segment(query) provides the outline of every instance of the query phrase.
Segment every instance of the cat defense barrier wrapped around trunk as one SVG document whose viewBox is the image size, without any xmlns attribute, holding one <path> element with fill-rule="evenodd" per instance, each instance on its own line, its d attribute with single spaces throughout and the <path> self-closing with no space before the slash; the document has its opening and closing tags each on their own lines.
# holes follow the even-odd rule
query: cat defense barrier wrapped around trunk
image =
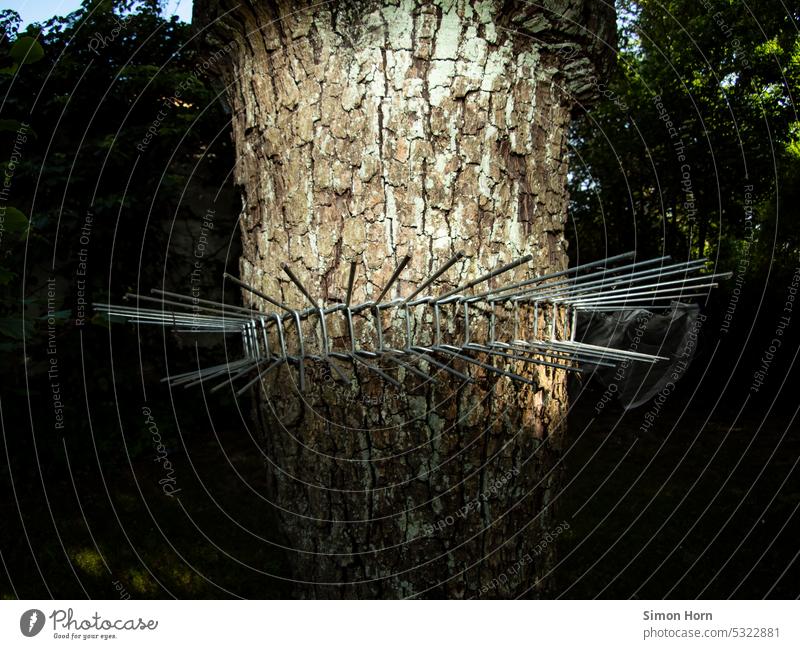
<svg viewBox="0 0 800 649">
<path fill-rule="evenodd" d="M 526 385 L 537 385 L 535 380 L 516 371 L 519 363 L 575 372 L 593 372 L 616 391 L 627 409 L 641 404 L 682 376 L 693 356 L 701 316 L 697 307 L 684 303 L 689 298 L 703 298 L 731 273 L 703 273 L 707 259 L 674 262 L 669 256 L 637 261 L 635 251 L 508 283 L 499 278 L 531 261 L 531 254 L 505 263 L 444 293 L 433 285 L 453 266 L 467 261 L 460 251 L 406 295 L 390 296 L 410 258 L 406 254 L 373 300 L 352 304 L 358 262 L 352 260 L 346 296 L 327 303 L 314 296 L 285 263 L 282 269 L 310 306 L 290 306 L 226 273 L 225 277 L 255 297 L 248 307 L 228 304 L 153 288 L 153 295 L 127 294 L 134 304 L 94 303 L 97 311 L 128 322 L 174 328 L 177 332 L 233 335 L 241 339 L 241 351 L 217 365 L 169 375 L 162 380 L 187 387 L 214 381 L 211 392 L 231 386 L 240 397 L 269 373 L 286 366 L 297 370 L 299 392 L 306 390 L 306 363 L 326 365 L 339 383 L 350 385 L 357 369 L 369 372 L 402 390 L 401 374 L 410 373 L 426 381 L 446 381 L 457 389 L 460 384 L 474 382 L 467 366 Z"/>
</svg>

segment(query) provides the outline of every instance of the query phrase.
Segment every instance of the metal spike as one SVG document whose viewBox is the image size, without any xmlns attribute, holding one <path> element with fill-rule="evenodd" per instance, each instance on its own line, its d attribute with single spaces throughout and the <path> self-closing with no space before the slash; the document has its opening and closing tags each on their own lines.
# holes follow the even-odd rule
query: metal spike
<svg viewBox="0 0 800 649">
<path fill-rule="evenodd" d="M 532 260 L 533 256 L 529 254 L 517 260 L 504 265 L 499 268 L 484 275 L 475 280 L 469 282 L 456 288 L 449 292 L 439 297 L 436 301 L 441 303 L 445 299 L 458 294 L 463 291 L 489 280 Z"/>
<path fill-rule="evenodd" d="M 282 263 L 282 268 L 287 275 L 290 279 L 307 299 L 311 303 L 314 308 L 318 308 L 318 303 L 311 295 L 301 282 L 292 271 L 288 264 Z"/>
<path fill-rule="evenodd" d="M 404 305 L 411 301 L 456 263 L 465 256 L 462 250 L 457 253 L 441 267 L 424 281 L 415 291 L 404 299 L 402 303 Z"/>
<path fill-rule="evenodd" d="M 242 281 L 226 272 L 223 277 L 230 280 L 239 286 L 279 308 L 288 311 L 292 310 L 288 306 L 274 299 L 260 291 L 248 285 Z"/>
<path fill-rule="evenodd" d="M 352 296 L 357 265 L 357 261 L 352 261 L 350 265 L 350 269 L 345 303 L 348 308 L 351 303 Z"/>
<path fill-rule="evenodd" d="M 378 304 L 383 298 L 397 279 L 402 271 L 411 259 L 411 255 L 405 255 L 399 263 L 385 286 L 376 299 L 374 303 Z"/>
</svg>

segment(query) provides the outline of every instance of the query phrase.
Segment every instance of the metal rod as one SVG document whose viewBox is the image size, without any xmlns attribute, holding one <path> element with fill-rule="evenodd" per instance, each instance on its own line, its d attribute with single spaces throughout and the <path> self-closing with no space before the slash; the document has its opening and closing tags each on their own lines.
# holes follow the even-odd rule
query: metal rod
<svg viewBox="0 0 800 649">
<path fill-rule="evenodd" d="M 167 316 L 172 317 L 181 317 L 202 319 L 217 321 L 238 322 L 244 322 L 250 319 L 242 316 L 222 316 L 203 314 L 194 314 L 183 311 L 178 311 L 159 309 L 128 305 L 105 304 L 101 303 L 92 303 L 95 310 L 108 312 L 113 311 L 117 314 L 123 312 L 129 315 L 134 315 L 141 314 L 145 316 L 157 316 L 167 319 Z"/>
<path fill-rule="evenodd" d="M 293 309 L 292 314 L 294 316 L 295 324 L 297 331 L 299 346 L 299 358 L 298 363 L 299 385 L 301 392 L 305 392 L 305 374 L 304 359 L 305 355 L 304 340 L 299 312 Z"/>
<path fill-rule="evenodd" d="M 661 290 L 654 290 L 643 293 L 632 293 L 621 295 L 588 297 L 565 301 L 565 303 L 579 305 L 608 303 L 624 305 L 630 302 L 646 302 L 650 300 L 669 298 L 674 299 L 704 297 L 708 293 L 687 293 L 674 288 L 668 288 Z M 690 289 L 713 288 L 717 287 L 717 284 L 705 285 L 690 287 Z M 660 295 L 663 293 L 672 293 L 669 295 Z"/>
<path fill-rule="evenodd" d="M 178 374 L 169 375 L 160 379 L 160 382 L 165 382 L 170 381 L 173 379 L 178 379 L 192 375 L 195 375 L 199 372 L 215 369 L 222 367 L 227 367 L 230 363 L 224 363 L 218 365 L 207 368 L 200 368 L 186 372 Z"/>
<path fill-rule="evenodd" d="M 189 381 L 194 381 L 200 378 L 220 373 L 226 371 L 231 368 L 239 367 L 248 362 L 248 359 L 239 359 L 239 360 L 196 370 L 178 375 L 166 376 L 159 381 L 164 382 L 169 382 L 170 385 L 175 386 L 180 385 Z"/>
<path fill-rule="evenodd" d="M 142 325 L 156 325 L 163 328 L 167 325 L 175 327 L 189 327 L 189 329 L 184 329 L 179 331 L 188 331 L 192 333 L 214 333 L 239 334 L 242 329 L 220 324 L 205 324 L 201 325 L 194 323 L 187 323 L 180 321 L 169 321 L 146 319 L 141 319 L 129 318 L 126 322 Z M 118 315 L 111 312 L 110 315 Z"/>
<path fill-rule="evenodd" d="M 360 363 L 379 375 L 387 381 L 397 387 L 402 388 L 402 384 L 379 368 L 373 365 L 360 357 L 356 354 L 350 353 L 344 354 L 349 357 L 355 362 Z"/>
<path fill-rule="evenodd" d="M 126 317 L 140 317 L 143 319 L 155 319 L 160 320 L 166 323 L 176 320 L 189 320 L 193 317 L 182 312 L 165 311 L 113 305 L 109 305 L 106 307 L 94 307 L 99 311 L 105 312 L 111 315 Z M 206 322 L 221 322 L 224 320 L 216 316 L 199 315 L 197 321 Z M 246 320 L 238 319 L 225 319 L 227 323 L 236 322 L 243 322 Z"/>
<path fill-rule="evenodd" d="M 228 279 L 248 291 L 270 303 L 277 307 L 287 311 L 291 311 L 291 308 L 260 291 L 246 284 L 237 278 L 226 272 L 223 273 L 223 277 Z"/>
<path fill-rule="evenodd" d="M 519 294 L 528 295 L 541 299 L 560 295 L 566 292 L 585 290 L 591 287 L 599 290 L 607 285 L 623 284 L 635 281 L 643 281 L 650 278 L 666 276 L 698 269 L 705 263 L 705 259 L 693 262 L 683 263 L 637 271 L 632 271 L 626 275 L 622 276 L 613 275 L 609 276 L 607 272 L 595 273 L 583 277 L 550 284 Z M 603 275 L 600 279 L 589 282 L 584 281 L 596 275 Z M 498 296 L 498 298 L 506 298 L 506 296 Z"/>
<path fill-rule="evenodd" d="M 246 391 L 254 384 L 260 380 L 263 376 L 282 363 L 286 362 L 286 359 L 280 358 L 276 360 L 266 368 L 262 370 L 250 381 L 241 388 L 235 393 L 237 397 L 242 395 Z"/>
<path fill-rule="evenodd" d="M 518 341 L 515 343 L 491 343 L 487 346 L 499 349 L 509 349 L 552 358 L 558 360 L 572 360 L 578 362 L 584 362 L 595 361 L 597 357 L 590 354 L 573 353 L 548 347 L 546 343 L 534 344 L 536 343 L 525 343 L 525 341 Z M 615 363 L 601 363 L 606 366 L 611 367 L 616 367 Z"/>
<path fill-rule="evenodd" d="M 243 368 L 238 371 L 234 374 L 228 377 L 226 380 L 210 389 L 210 392 L 213 393 L 219 390 L 229 384 L 233 384 L 236 379 L 252 370 L 257 368 L 261 364 L 261 360 L 253 360 L 250 365 Z"/>
<path fill-rule="evenodd" d="M 197 302 L 214 306 L 218 306 L 231 310 L 246 313 L 252 315 L 254 310 L 245 307 L 241 307 L 211 300 L 196 298 L 182 294 L 152 288 L 151 293 L 164 295 L 188 302 Z"/>
<path fill-rule="evenodd" d="M 348 385 L 351 383 L 352 378 L 347 376 L 341 368 L 328 357 L 326 357 L 325 361 L 338 375 L 341 383 Z"/>
<path fill-rule="evenodd" d="M 622 254 L 570 268 L 519 282 L 500 288 L 490 290 L 474 296 L 476 298 L 486 297 L 500 291 L 509 290 L 571 274 L 585 269 L 636 256 L 634 251 L 630 251 Z"/>
<path fill-rule="evenodd" d="M 579 342 L 565 341 L 548 341 L 553 349 L 577 353 L 589 357 L 594 356 L 600 358 L 609 358 L 618 360 L 633 359 L 638 359 L 649 362 L 653 362 L 656 360 L 668 360 L 667 358 L 633 351 Z"/>
<path fill-rule="evenodd" d="M 319 307 L 317 302 L 311 295 L 307 290 L 299 279 L 295 275 L 292 271 L 288 264 L 283 263 L 281 267 L 290 279 L 297 287 L 313 306 L 315 309 Z"/>
<path fill-rule="evenodd" d="M 506 371 L 483 362 L 469 357 L 459 352 L 451 350 L 444 346 L 434 348 L 435 351 L 448 354 L 470 363 L 477 365 L 487 370 L 530 385 L 536 385 L 536 383 L 515 373 Z"/>
<path fill-rule="evenodd" d="M 246 361 L 242 360 L 233 365 L 229 366 L 226 362 L 222 367 L 207 368 L 201 371 L 195 370 L 191 375 L 180 377 L 169 377 L 160 380 L 164 381 L 168 381 L 169 385 L 175 387 L 182 384 L 200 379 L 206 376 L 216 375 L 228 371 L 232 367 L 239 367 Z"/>
<path fill-rule="evenodd" d="M 244 359 L 244 361 L 212 372 L 206 373 L 188 382 L 185 380 L 181 380 L 173 385 L 184 384 L 185 389 L 205 382 L 206 381 L 219 376 L 234 369 L 238 369 L 247 365 L 252 365 L 254 361 L 250 359 Z"/>
<path fill-rule="evenodd" d="M 577 349 L 583 351 L 594 349 L 598 350 L 600 355 L 619 356 L 624 358 L 637 359 L 648 362 L 654 362 L 660 360 L 670 360 L 668 357 L 651 355 L 633 351 L 611 348 L 579 342 L 558 341 L 557 345 L 563 348 Z"/>
<path fill-rule="evenodd" d="M 212 371 L 203 372 L 202 374 L 197 374 L 170 381 L 169 383 L 170 387 L 176 387 L 184 384 L 186 387 L 190 387 L 204 381 L 205 380 L 212 377 L 217 376 L 231 369 L 227 366 L 221 368 L 217 368 Z M 243 363 L 239 363 L 233 367 L 240 367 Z"/>
<path fill-rule="evenodd" d="M 188 308 L 185 304 L 181 302 L 131 293 L 126 293 L 125 299 L 134 298 L 138 300 L 160 304 L 166 304 L 183 308 Z M 233 316 L 223 310 L 197 305 L 191 309 L 202 311 L 209 313 L 220 314 L 233 320 L 248 320 L 242 316 Z M 197 317 L 201 315 L 188 310 L 184 315 L 192 317 Z"/>
<path fill-rule="evenodd" d="M 172 330 L 176 333 L 200 333 L 209 334 L 213 333 L 230 334 L 237 334 L 242 331 L 239 329 L 223 328 L 207 325 L 203 325 L 201 326 L 194 326 L 191 328 L 183 328 L 185 329 L 177 328 Z M 151 323 L 140 323 L 143 324 L 153 324 Z M 163 323 L 161 323 L 162 327 Z"/>
<path fill-rule="evenodd" d="M 463 251 L 459 251 L 434 273 L 410 295 L 405 298 L 402 304 L 406 304 L 433 283 L 438 278 L 448 270 L 456 263 L 466 255 Z"/>
<path fill-rule="evenodd" d="M 634 311 L 644 309 L 650 310 L 657 309 L 671 309 L 674 305 L 674 301 L 673 303 L 657 305 L 649 304 L 646 306 L 629 306 L 625 307 L 619 306 L 612 306 L 608 307 L 600 305 L 596 308 L 590 305 L 588 306 L 576 306 L 574 307 L 576 311 L 595 313 L 602 313 L 620 311 Z"/>
<path fill-rule="evenodd" d="M 396 268 L 381 292 L 375 300 L 377 305 L 397 279 L 402 271 L 411 259 L 411 255 L 405 255 Z"/>
<path fill-rule="evenodd" d="M 456 288 L 440 297 L 435 301 L 440 302 L 445 299 L 502 274 L 532 260 L 533 256 L 529 254 L 519 259 L 509 263 L 476 279 Z"/>
<path fill-rule="evenodd" d="M 265 350 L 265 356 L 269 359 L 271 356 L 269 342 L 269 338 L 267 332 L 267 324 L 263 315 L 259 319 Z"/>
<path fill-rule="evenodd" d="M 552 282 L 530 289 L 530 293 L 537 293 L 541 291 L 551 291 L 553 288 L 580 284 L 593 277 L 601 277 L 608 281 L 617 276 L 616 274 L 625 271 L 634 272 L 636 268 L 640 268 L 646 266 L 650 266 L 657 263 L 662 263 L 671 257 L 662 257 L 660 258 L 635 262 L 618 267 L 604 268 L 598 271 L 575 277 L 569 277 Z M 538 277 L 535 277 L 522 282 L 518 282 L 516 286 L 512 285 L 499 288 L 490 293 L 485 294 L 492 300 L 504 298 L 504 292 L 518 288 L 535 284 L 540 284 L 542 280 Z"/>
<path fill-rule="evenodd" d="M 567 291 L 581 290 L 591 286 L 601 287 L 633 281 L 634 277 L 657 276 L 664 272 L 665 268 L 672 268 L 672 266 L 662 266 L 640 270 L 635 269 L 663 260 L 650 260 L 617 268 L 607 269 L 582 276 L 549 283 L 520 293 L 530 295 L 543 300 L 552 295 L 559 295 Z M 507 295 L 503 294 L 492 298 L 494 300 L 507 299 Z M 626 275 L 618 274 L 626 269 Z M 680 264 L 681 269 L 685 268 L 685 264 Z"/>
<path fill-rule="evenodd" d="M 660 290 L 663 291 L 678 290 L 685 287 L 691 289 L 707 287 L 716 287 L 719 285 L 715 282 L 700 284 L 698 282 L 713 280 L 714 276 L 703 275 L 686 279 L 676 280 L 660 283 L 609 290 L 601 293 L 591 293 L 585 295 L 559 297 L 559 301 L 567 302 L 572 301 L 577 301 L 599 297 L 607 298 L 616 296 L 636 293 L 637 294 L 643 294 L 649 290 L 653 294 Z"/>
<path fill-rule="evenodd" d="M 131 321 L 140 321 L 145 323 L 171 324 L 176 325 L 219 326 L 226 329 L 240 331 L 242 327 L 241 323 L 247 322 L 247 320 L 235 318 L 221 318 L 203 315 L 195 316 L 179 312 L 139 309 L 110 305 L 106 308 L 101 307 L 95 309 L 108 314 L 108 315 L 127 318 Z"/>
<path fill-rule="evenodd" d="M 408 371 L 426 380 L 434 382 L 440 382 L 440 380 L 432 376 L 427 374 L 421 370 L 410 365 L 397 358 L 388 352 L 381 357 L 383 359 L 387 359 L 399 365 Z M 400 351 L 401 355 L 406 352 Z"/>
<path fill-rule="evenodd" d="M 526 356 L 497 351 L 485 346 L 472 343 L 461 349 L 468 351 L 473 351 L 489 355 L 517 361 L 542 365 L 561 369 L 574 371 L 578 369 L 576 367 L 533 358 Z"/>
<path fill-rule="evenodd" d="M 408 352 L 415 355 L 429 363 L 461 379 L 467 383 L 474 383 L 474 379 L 447 365 L 438 361 L 430 356 L 429 354 L 419 351 L 420 348 L 415 347 L 408 350 Z M 433 352 L 433 349 L 428 349 L 429 352 Z"/>
<path fill-rule="evenodd" d="M 683 274 L 686 280 L 695 279 L 699 277 L 709 277 L 709 275 L 689 275 L 700 268 L 698 267 L 682 266 L 673 270 L 655 269 L 644 271 L 627 276 L 593 281 L 568 287 L 562 287 L 557 290 L 539 294 L 536 296 L 546 298 L 577 294 L 604 290 L 608 287 L 632 288 L 640 286 L 640 282 L 676 275 Z"/>
<path fill-rule="evenodd" d="M 628 276 L 632 276 L 637 274 L 658 272 L 663 269 L 672 267 L 669 266 L 636 271 L 636 269 L 670 260 L 670 257 L 662 257 L 657 259 L 646 260 L 613 268 L 608 268 L 581 276 L 563 279 L 530 289 L 527 293 L 539 295 L 547 295 L 557 288 L 562 289 L 570 286 L 574 287 L 590 285 L 587 280 L 597 277 L 602 277 L 598 280 L 594 280 L 594 283 L 599 283 L 619 281 L 620 277 L 616 274 L 625 271 L 629 271 Z M 490 294 L 492 300 L 505 298 L 502 294 L 510 290 L 516 290 L 509 287 L 501 287 Z M 540 283 L 539 278 L 534 278 L 519 283 L 517 287 Z M 681 262 L 680 266 L 686 265 Z"/>
<path fill-rule="evenodd" d="M 348 284 L 345 302 L 346 307 L 350 307 L 352 296 L 354 284 L 355 276 L 357 268 L 357 261 L 351 261 L 349 275 Z"/>
<path fill-rule="evenodd" d="M 667 286 L 682 285 L 688 285 L 696 282 L 709 281 L 728 278 L 726 273 L 721 274 L 706 274 L 687 277 L 680 279 L 654 283 L 650 284 L 640 284 L 636 283 L 620 288 L 602 291 L 602 295 L 609 295 L 625 291 L 639 290 L 654 288 L 659 288 Z M 562 294 L 558 296 L 558 299 L 571 298 L 587 293 L 591 295 L 600 293 L 598 290 L 588 290 Z M 636 282 L 645 281 L 650 278 L 636 280 Z"/>
</svg>

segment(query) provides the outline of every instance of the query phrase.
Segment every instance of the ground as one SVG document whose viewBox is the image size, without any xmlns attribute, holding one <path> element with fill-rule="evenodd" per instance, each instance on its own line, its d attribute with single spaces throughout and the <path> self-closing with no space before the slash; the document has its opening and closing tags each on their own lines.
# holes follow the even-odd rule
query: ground
<svg viewBox="0 0 800 649">
<path fill-rule="evenodd" d="M 567 487 L 558 499 L 558 519 L 565 524 L 542 543 L 556 543 L 559 562 L 554 571 L 554 593 L 567 598 L 797 597 L 800 567 L 789 564 L 795 556 L 800 523 L 795 516 L 800 496 L 794 464 L 800 455 L 800 430 L 788 416 L 753 414 L 732 424 L 735 408 L 721 409 L 725 415 L 705 421 L 708 413 L 674 407 L 662 412 L 651 431 L 642 435 L 637 429 L 647 407 L 624 415 L 611 411 L 592 419 L 595 394 L 583 395 L 570 414 L 570 442 L 562 455 Z M 70 458 L 75 482 L 53 470 L 47 484 L 51 510 L 58 522 L 59 540 L 54 533 L 46 503 L 36 499 L 37 483 L 16 484 L 28 534 L 50 591 L 46 591 L 20 526 L 12 493 L 4 485 L 0 537 L 4 570 L 0 574 L 0 598 L 77 597 L 186 598 L 225 597 L 273 598 L 288 595 L 285 552 L 276 544 L 279 539 L 265 495 L 264 462 L 253 443 L 239 429 L 186 435 L 188 452 L 170 448 L 181 490 L 179 500 L 164 495 L 158 483 L 164 471 L 146 450 L 132 463 L 136 481 L 124 463 L 106 474 L 108 492 L 93 470 L 91 458 Z"/>
</svg>

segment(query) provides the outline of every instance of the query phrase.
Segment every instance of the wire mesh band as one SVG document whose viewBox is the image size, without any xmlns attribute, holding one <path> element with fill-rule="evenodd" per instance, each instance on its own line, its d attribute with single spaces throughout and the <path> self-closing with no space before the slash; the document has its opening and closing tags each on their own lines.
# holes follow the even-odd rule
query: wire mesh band
<svg viewBox="0 0 800 649">
<path fill-rule="evenodd" d="M 95 310 L 132 323 L 172 328 L 180 332 L 235 334 L 241 337 L 242 357 L 214 366 L 165 377 L 171 385 L 189 387 L 224 377 L 211 391 L 233 384 L 238 396 L 284 364 L 297 367 L 299 389 L 306 390 L 305 362 L 322 362 L 332 370 L 338 383 L 349 384 L 350 378 L 338 363 L 364 368 L 399 388 L 403 384 L 388 372 L 401 369 L 425 380 L 440 381 L 444 374 L 460 382 L 472 382 L 471 376 L 452 366 L 456 360 L 525 385 L 534 381 L 508 368 L 525 364 L 570 371 L 614 366 L 622 362 L 657 363 L 666 357 L 575 341 L 576 320 L 580 311 L 617 312 L 629 310 L 670 308 L 671 303 L 704 297 L 732 273 L 703 273 L 706 259 L 675 262 L 668 257 L 636 261 L 633 251 L 559 271 L 475 292 L 477 288 L 532 260 L 530 255 L 514 260 L 438 296 L 422 294 L 465 255 L 461 251 L 428 276 L 407 296 L 381 302 L 411 259 L 407 255 L 400 261 L 376 301 L 351 304 L 358 263 L 351 262 L 345 301 L 326 305 L 315 298 L 285 263 L 282 268 L 312 306 L 296 309 L 226 274 L 237 285 L 281 310 L 265 312 L 155 289 L 152 296 L 126 294 L 127 304 L 94 303 Z M 498 322 L 510 323 L 510 332 L 498 331 Z M 506 367 L 497 367 L 494 361 L 506 361 Z M 449 326 L 442 327 L 445 316 Z"/>
</svg>

